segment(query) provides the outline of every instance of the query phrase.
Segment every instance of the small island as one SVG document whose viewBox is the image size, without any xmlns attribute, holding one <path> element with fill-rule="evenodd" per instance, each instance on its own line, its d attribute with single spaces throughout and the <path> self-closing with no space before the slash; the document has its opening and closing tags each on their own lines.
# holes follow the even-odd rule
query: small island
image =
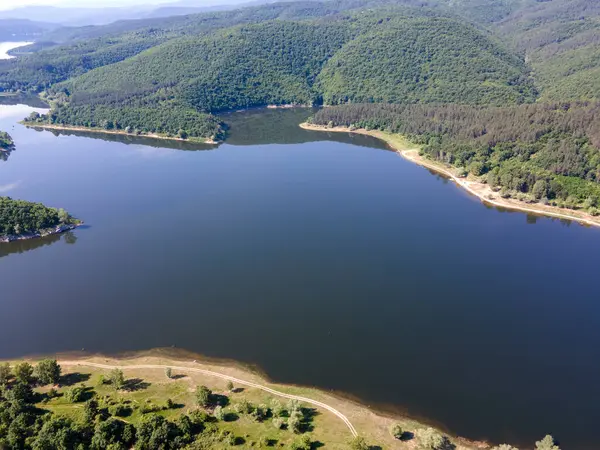
<svg viewBox="0 0 600 450">
<path fill-rule="evenodd" d="M 14 148 L 14 142 L 11 137 L 7 132 L 1 131 L 0 132 L 0 151 L 7 152 L 11 152 Z"/>
<path fill-rule="evenodd" d="M 68 212 L 61 208 L 60 209 L 47 207 L 40 203 L 36 203 L 20 200 L 14 200 L 9 197 L 0 197 L 0 243 L 5 243 L 20 240 L 30 239 L 57 234 L 73 229 L 81 225 L 81 221 L 71 216 Z"/>
</svg>

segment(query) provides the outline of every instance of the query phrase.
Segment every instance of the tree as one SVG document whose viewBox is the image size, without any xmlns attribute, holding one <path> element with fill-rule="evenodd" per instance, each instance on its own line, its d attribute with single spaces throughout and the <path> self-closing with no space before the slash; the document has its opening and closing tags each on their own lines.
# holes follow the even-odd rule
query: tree
<svg viewBox="0 0 600 450">
<path fill-rule="evenodd" d="M 560 450 L 559 446 L 555 445 L 555 443 L 554 438 L 550 435 L 546 435 L 541 441 L 537 441 L 536 444 L 536 450 Z"/>
<path fill-rule="evenodd" d="M 278 430 L 282 428 L 285 423 L 284 419 L 277 417 L 272 420 L 273 426 Z"/>
<path fill-rule="evenodd" d="M 170 367 L 166 367 L 168 368 L 165 368 L 165 373 L 166 377 L 170 379 L 172 376 L 172 369 Z"/>
<path fill-rule="evenodd" d="M 14 368 L 14 375 L 17 381 L 22 382 L 20 383 L 30 384 L 32 380 L 33 372 L 34 370 L 32 365 L 27 362 L 22 362 L 16 364 Z"/>
<path fill-rule="evenodd" d="M 84 421 L 87 423 L 92 423 L 97 415 L 99 414 L 99 406 L 97 400 L 92 398 L 87 401 L 84 405 Z"/>
<path fill-rule="evenodd" d="M 304 435 L 293 442 L 290 446 L 291 450 L 311 450 L 312 446 L 312 444 L 309 436 L 308 435 Z"/>
<path fill-rule="evenodd" d="M 440 434 L 432 428 L 428 428 L 426 429 L 418 430 L 417 435 L 420 443 L 423 449 L 432 450 L 442 450 L 448 446 L 448 439 L 444 436 Z"/>
<path fill-rule="evenodd" d="M 400 425 L 399 424 L 395 424 L 391 427 L 390 432 L 394 438 L 399 439 L 401 439 L 404 433 L 404 431 Z"/>
<path fill-rule="evenodd" d="M 34 374 L 37 379 L 40 383 L 44 385 L 51 384 L 57 384 L 60 378 L 61 372 L 61 368 L 57 361 L 53 359 L 44 359 L 37 364 L 34 369 Z"/>
<path fill-rule="evenodd" d="M 197 388 L 196 395 L 196 400 L 198 405 L 202 407 L 206 407 L 210 406 L 212 398 L 212 391 L 205 386 L 199 386 L 201 387 Z"/>
<path fill-rule="evenodd" d="M 356 436 L 349 442 L 349 446 L 351 450 L 367 450 L 369 449 L 369 445 L 367 444 L 365 439 L 361 436 Z"/>
<path fill-rule="evenodd" d="M 234 386 L 231 380 L 229 380 L 226 387 L 229 392 L 233 392 L 234 390 Z"/>
<path fill-rule="evenodd" d="M 220 406 L 216 406 L 213 413 L 214 417 L 219 420 L 224 420 L 225 416 L 225 413 L 222 407 L 222 406 L 218 405 Z"/>
<path fill-rule="evenodd" d="M 299 415 L 296 413 L 291 413 L 290 416 L 287 421 L 288 426 L 288 430 L 293 432 L 294 433 L 300 433 L 301 429 L 301 421 Z"/>
<path fill-rule="evenodd" d="M 66 400 L 72 403 L 82 402 L 85 398 L 85 388 L 80 386 L 75 386 L 66 390 L 64 394 Z"/>
<path fill-rule="evenodd" d="M 280 401 L 274 398 L 271 402 L 271 410 L 274 417 L 281 417 L 284 411 L 284 409 Z"/>
<path fill-rule="evenodd" d="M 547 196 L 548 192 L 548 185 L 546 181 L 542 179 L 536 181 L 533 187 L 532 192 L 533 196 L 538 200 L 543 198 Z"/>
<path fill-rule="evenodd" d="M 3 385 L 7 384 L 11 377 L 12 376 L 11 371 L 10 364 L 7 362 L 3 363 L 0 363 L 0 386 Z"/>
<path fill-rule="evenodd" d="M 510 445 L 506 444 L 502 444 L 500 445 L 495 447 L 490 450 L 519 450 L 519 449 Z"/>
<path fill-rule="evenodd" d="M 113 387 L 117 390 L 121 389 L 124 385 L 125 382 L 124 377 L 122 370 L 118 369 L 114 369 L 110 372 L 109 377 L 110 383 L 111 383 Z"/>
</svg>

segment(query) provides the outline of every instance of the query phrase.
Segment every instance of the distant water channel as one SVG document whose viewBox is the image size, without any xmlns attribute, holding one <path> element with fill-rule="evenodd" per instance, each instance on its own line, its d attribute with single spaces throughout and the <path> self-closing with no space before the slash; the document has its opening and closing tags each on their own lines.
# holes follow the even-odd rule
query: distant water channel
<svg viewBox="0 0 600 450">
<path fill-rule="evenodd" d="M 85 349 L 92 352 L 117 352 L 175 345 L 207 356 L 229 358 L 258 365 L 275 380 L 322 387 L 352 394 L 370 405 L 391 408 L 429 419 L 465 437 L 529 445 L 547 433 L 555 434 L 565 449 L 580 450 L 598 447 L 600 380 L 600 231 L 565 222 L 490 209 L 445 180 L 403 159 L 370 137 L 304 131 L 296 126 L 310 114 L 309 110 L 253 111 L 228 115 L 232 136 L 219 147 L 124 137 L 34 131 L 16 123 L 35 108 L 0 105 L 0 127 L 13 135 L 17 149 L 0 163 L 0 194 L 65 208 L 87 222 L 85 227 L 59 237 L 0 246 L 0 358 Z"/>
</svg>

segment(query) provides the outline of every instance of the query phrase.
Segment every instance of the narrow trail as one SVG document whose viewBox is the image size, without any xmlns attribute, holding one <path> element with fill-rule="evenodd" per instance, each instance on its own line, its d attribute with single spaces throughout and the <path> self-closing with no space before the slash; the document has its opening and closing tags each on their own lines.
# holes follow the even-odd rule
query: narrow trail
<svg viewBox="0 0 600 450">
<path fill-rule="evenodd" d="M 88 362 L 84 361 L 59 361 L 59 364 L 67 366 L 85 366 L 111 370 L 116 369 L 126 370 L 133 369 L 163 369 L 170 368 L 174 370 L 198 373 L 211 376 L 230 381 L 237 384 L 255 388 L 283 398 L 295 400 L 305 403 L 311 404 L 329 411 L 341 419 L 347 426 L 354 437 L 358 436 L 357 431 L 347 417 L 339 411 L 331 406 L 324 403 L 306 397 L 288 394 L 269 388 L 269 387 L 216 372 L 204 369 L 181 366 L 159 365 L 112 365 Z"/>
</svg>

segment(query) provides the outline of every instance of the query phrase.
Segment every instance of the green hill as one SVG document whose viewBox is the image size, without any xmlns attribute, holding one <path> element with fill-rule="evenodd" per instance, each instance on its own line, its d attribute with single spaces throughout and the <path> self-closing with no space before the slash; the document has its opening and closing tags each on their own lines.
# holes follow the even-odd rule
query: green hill
<svg viewBox="0 0 600 450">
<path fill-rule="evenodd" d="M 376 21 L 355 39 L 349 42 L 329 60 L 319 77 L 325 104 L 336 104 L 349 102 L 428 103 L 506 104 L 529 102 L 535 100 L 535 93 L 524 63 L 487 35 L 460 21 L 444 18 L 411 18 L 395 17 L 390 15 Z"/>
<path fill-rule="evenodd" d="M 472 104 L 512 104 L 535 101 L 535 93 L 526 65 L 490 35 L 456 18 L 445 18 L 430 9 L 401 7 L 352 12 L 304 20 L 272 20 L 220 29 L 208 35 L 202 34 L 171 39 L 117 63 L 104 65 L 51 87 L 48 91 L 55 106 L 48 119 L 53 123 L 123 129 L 129 128 L 147 132 L 196 137 L 221 137 L 218 122 L 203 114 L 270 104 L 337 104 L 347 102 L 433 103 L 450 102 Z"/>
<path fill-rule="evenodd" d="M 600 3 L 586 0 L 554 0 L 545 2 L 539 2 L 534 5 L 516 12 L 497 25 L 499 35 L 514 46 L 518 51 L 523 52 L 534 70 L 542 101 L 582 100 L 600 98 L 600 21 Z"/>
</svg>

